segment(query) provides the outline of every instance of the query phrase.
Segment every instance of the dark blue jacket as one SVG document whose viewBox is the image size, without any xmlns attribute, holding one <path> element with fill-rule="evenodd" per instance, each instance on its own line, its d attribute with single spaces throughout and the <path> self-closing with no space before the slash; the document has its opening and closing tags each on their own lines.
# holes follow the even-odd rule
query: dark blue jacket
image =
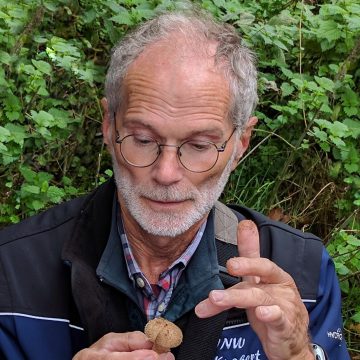
<svg viewBox="0 0 360 360">
<path fill-rule="evenodd" d="M 139 307 L 120 256 L 113 258 L 112 254 L 122 254 L 119 242 L 111 241 L 112 217 L 112 205 L 114 194 L 114 184 L 110 182 L 103 185 L 90 195 L 67 202 L 0 232 L 0 359 L 19 360 L 71 359 L 78 350 L 89 345 L 110 331 L 121 332 L 143 329 L 146 320 Z M 340 293 L 333 264 L 318 238 L 295 230 L 283 224 L 274 222 L 251 210 L 237 207 L 237 218 L 250 218 L 256 222 L 260 233 L 262 255 L 276 262 L 293 276 L 310 315 L 310 332 L 313 342 L 321 345 L 328 353 L 330 359 L 349 360 L 342 332 Z M 164 315 L 168 319 L 176 321 L 184 330 L 184 344 L 193 344 L 193 334 L 188 329 L 193 317 L 193 307 L 208 295 L 209 290 L 224 287 L 220 274 L 226 259 L 221 257 L 224 251 L 218 248 L 231 246 L 215 240 L 214 215 L 212 211 L 203 239 L 174 292 L 169 306 Z M 217 360 L 235 360 L 266 359 L 258 339 L 249 326 L 242 312 L 230 311 L 214 346 L 214 355 Z M 185 356 L 181 346 L 175 351 L 178 359 L 204 359 L 196 353 L 197 343 L 190 355 Z M 197 340 L 208 346 L 211 329 L 205 327 Z"/>
</svg>

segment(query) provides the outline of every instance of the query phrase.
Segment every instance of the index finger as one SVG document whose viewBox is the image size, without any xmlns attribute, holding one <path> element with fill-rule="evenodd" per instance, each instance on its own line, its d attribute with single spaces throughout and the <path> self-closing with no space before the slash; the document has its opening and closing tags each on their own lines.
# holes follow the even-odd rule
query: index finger
<svg viewBox="0 0 360 360">
<path fill-rule="evenodd" d="M 244 220 L 239 222 L 237 229 L 237 244 L 238 252 L 240 257 L 255 258 L 260 258 L 260 248 L 259 233 L 256 225 L 253 221 L 249 220 Z M 254 283 L 259 283 L 260 279 L 256 277 L 252 276 L 245 276 L 244 280 Z"/>
<path fill-rule="evenodd" d="M 259 233 L 256 225 L 253 221 L 249 220 L 244 220 L 239 222 L 237 229 L 237 244 L 239 256 L 243 257 L 254 258 L 260 257 L 260 250 Z"/>
</svg>

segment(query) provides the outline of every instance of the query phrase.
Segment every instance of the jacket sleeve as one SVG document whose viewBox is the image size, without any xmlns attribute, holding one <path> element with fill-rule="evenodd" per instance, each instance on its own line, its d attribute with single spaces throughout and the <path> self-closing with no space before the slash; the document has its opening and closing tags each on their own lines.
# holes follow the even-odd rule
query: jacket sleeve
<svg viewBox="0 0 360 360">
<path fill-rule="evenodd" d="M 316 305 L 309 306 L 310 324 L 311 341 L 315 344 L 319 345 L 326 353 L 330 360 L 350 360 L 343 333 L 343 326 L 341 312 L 341 294 L 338 281 L 335 270 L 334 263 L 324 247 L 322 255 L 318 294 Z"/>
</svg>

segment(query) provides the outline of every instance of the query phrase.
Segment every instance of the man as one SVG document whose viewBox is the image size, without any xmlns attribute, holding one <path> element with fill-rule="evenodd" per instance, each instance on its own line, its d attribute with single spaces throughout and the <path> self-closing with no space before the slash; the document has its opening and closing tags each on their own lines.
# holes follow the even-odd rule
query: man
<svg viewBox="0 0 360 360">
<path fill-rule="evenodd" d="M 318 239 L 310 234 L 304 234 L 285 225 L 273 222 L 249 209 L 239 207 L 234 211 L 216 203 L 232 171 L 248 147 L 252 130 L 258 120 L 251 116 L 256 103 L 256 72 L 252 53 L 242 45 L 234 29 L 215 22 L 203 14 L 190 12 L 163 14 L 146 23 L 122 40 L 114 49 L 106 81 L 106 98 L 102 102 L 104 110 L 103 129 L 104 140 L 112 156 L 116 187 L 110 181 L 88 196 L 68 202 L 5 230 L 1 233 L 0 310 L 0 355 L 6 359 L 129 359 L 214 359 L 296 359 L 325 359 L 325 351 L 331 359 L 349 359 L 344 340 L 329 337 L 328 333 L 336 331 L 341 336 L 340 294 L 332 262 Z M 160 316 L 175 322 L 184 330 L 184 343 L 172 353 L 157 355 L 143 332 L 146 321 Z M 229 249 L 236 250 L 224 266 L 220 262 Z M 231 233 L 234 220 L 237 231 Z"/>
</svg>

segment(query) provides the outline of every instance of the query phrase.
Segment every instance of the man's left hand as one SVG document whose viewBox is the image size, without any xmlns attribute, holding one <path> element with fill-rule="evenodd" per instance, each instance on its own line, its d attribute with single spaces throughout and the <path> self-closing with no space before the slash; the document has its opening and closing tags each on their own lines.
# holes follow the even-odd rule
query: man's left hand
<svg viewBox="0 0 360 360">
<path fill-rule="evenodd" d="M 233 307 L 246 309 L 250 324 L 260 340 L 266 354 L 270 360 L 306 360 L 315 359 L 309 347 L 308 328 L 309 319 L 307 311 L 301 299 L 293 278 L 270 260 L 260 257 L 259 234 L 256 226 L 250 219 L 239 222 L 237 233 L 238 252 L 240 256 L 228 260 L 227 267 L 229 274 L 243 278 L 243 281 L 225 290 L 215 290 L 210 292 L 209 297 L 197 305 L 195 309 L 197 315 L 202 318 L 212 316 Z"/>
</svg>

